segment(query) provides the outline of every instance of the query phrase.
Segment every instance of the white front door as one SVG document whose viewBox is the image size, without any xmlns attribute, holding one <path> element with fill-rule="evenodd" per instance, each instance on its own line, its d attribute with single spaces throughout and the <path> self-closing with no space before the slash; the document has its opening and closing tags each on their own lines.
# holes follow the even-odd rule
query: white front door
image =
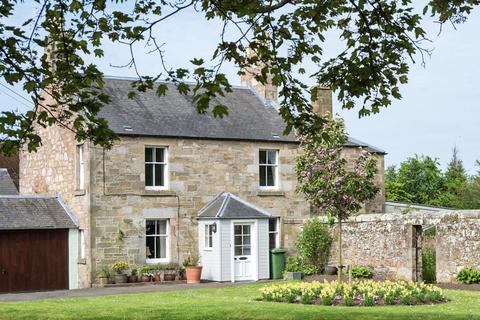
<svg viewBox="0 0 480 320">
<path fill-rule="evenodd" d="M 253 245 L 252 237 L 253 231 L 253 223 L 234 223 L 234 273 L 235 281 L 248 280 L 253 280 L 255 276 L 254 273 L 254 262 L 252 258 L 254 250 Z"/>
</svg>

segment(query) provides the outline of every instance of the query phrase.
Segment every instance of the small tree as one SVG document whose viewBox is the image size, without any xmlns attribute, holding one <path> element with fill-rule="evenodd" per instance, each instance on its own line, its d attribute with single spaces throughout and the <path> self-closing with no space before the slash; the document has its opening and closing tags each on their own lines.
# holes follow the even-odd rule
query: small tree
<svg viewBox="0 0 480 320">
<path fill-rule="evenodd" d="M 347 140 L 344 122 L 340 117 L 327 122 L 322 125 L 322 130 L 318 132 L 305 134 L 300 136 L 302 154 L 296 160 L 296 173 L 299 184 L 296 191 L 302 192 L 311 205 L 327 215 L 332 223 L 337 219 L 339 226 L 338 232 L 339 250 L 339 281 L 342 281 L 342 222 L 361 209 L 364 202 L 371 199 L 378 193 L 378 188 L 374 182 L 374 177 L 377 170 L 377 161 L 367 150 L 362 150 L 360 154 L 351 165 L 342 156 L 342 150 Z"/>
</svg>

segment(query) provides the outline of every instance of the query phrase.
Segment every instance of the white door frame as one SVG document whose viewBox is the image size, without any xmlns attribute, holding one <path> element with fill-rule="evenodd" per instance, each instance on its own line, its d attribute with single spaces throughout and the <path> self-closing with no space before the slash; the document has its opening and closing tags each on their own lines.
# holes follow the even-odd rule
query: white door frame
<svg viewBox="0 0 480 320">
<path fill-rule="evenodd" d="M 257 281 L 259 280 L 258 275 L 258 233 L 257 220 L 231 220 L 231 230 L 230 241 L 231 255 L 230 259 L 231 269 L 231 282 L 235 282 L 235 264 L 234 259 L 235 255 L 234 238 L 234 228 L 235 224 L 252 224 L 251 233 L 251 252 L 253 268 L 253 279 L 251 280 Z"/>
</svg>

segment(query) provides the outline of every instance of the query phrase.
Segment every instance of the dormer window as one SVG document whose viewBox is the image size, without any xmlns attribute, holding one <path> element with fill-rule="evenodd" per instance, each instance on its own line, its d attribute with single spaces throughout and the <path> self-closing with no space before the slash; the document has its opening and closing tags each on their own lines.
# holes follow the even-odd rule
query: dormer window
<svg viewBox="0 0 480 320">
<path fill-rule="evenodd" d="M 269 189 L 276 189 L 278 186 L 278 150 L 259 150 L 259 184 L 260 188 Z"/>
<path fill-rule="evenodd" d="M 167 189 L 168 185 L 168 151 L 167 147 L 160 147 L 146 146 L 145 149 L 145 186 L 147 190 L 156 190 Z"/>
</svg>

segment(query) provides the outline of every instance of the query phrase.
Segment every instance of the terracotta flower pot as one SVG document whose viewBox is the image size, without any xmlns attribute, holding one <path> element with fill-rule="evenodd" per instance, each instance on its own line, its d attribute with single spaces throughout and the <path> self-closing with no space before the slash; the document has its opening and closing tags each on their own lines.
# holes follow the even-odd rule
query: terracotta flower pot
<svg viewBox="0 0 480 320">
<path fill-rule="evenodd" d="M 151 277 L 149 276 L 143 275 L 141 278 L 142 282 L 149 282 L 151 281 Z"/>
<path fill-rule="evenodd" d="M 132 275 L 128 277 L 128 282 L 130 283 L 134 283 L 138 282 L 138 276 L 134 275 L 136 276 L 132 276 Z"/>
<path fill-rule="evenodd" d="M 189 266 L 191 267 L 186 267 L 186 273 L 187 283 L 191 283 L 193 284 L 200 283 L 202 268 L 201 266 Z"/>
</svg>

